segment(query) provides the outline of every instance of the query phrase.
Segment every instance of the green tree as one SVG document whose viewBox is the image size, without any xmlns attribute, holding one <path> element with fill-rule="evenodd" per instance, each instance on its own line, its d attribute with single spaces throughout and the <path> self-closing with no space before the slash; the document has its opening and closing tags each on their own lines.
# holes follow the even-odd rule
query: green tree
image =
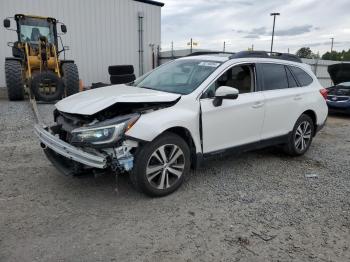
<svg viewBox="0 0 350 262">
<path fill-rule="evenodd" d="M 340 52 L 334 51 L 330 52 L 326 52 L 326 53 L 322 55 L 322 59 L 326 60 L 343 61 L 350 61 L 350 49 L 347 51 L 344 50 Z"/>
<path fill-rule="evenodd" d="M 310 48 L 311 47 L 303 47 L 299 49 L 296 53 L 297 56 L 301 58 L 307 58 L 311 59 L 313 54 Z"/>
<path fill-rule="evenodd" d="M 344 52 L 343 56 L 343 60 L 346 61 L 350 61 L 350 49 L 346 52 Z"/>
</svg>

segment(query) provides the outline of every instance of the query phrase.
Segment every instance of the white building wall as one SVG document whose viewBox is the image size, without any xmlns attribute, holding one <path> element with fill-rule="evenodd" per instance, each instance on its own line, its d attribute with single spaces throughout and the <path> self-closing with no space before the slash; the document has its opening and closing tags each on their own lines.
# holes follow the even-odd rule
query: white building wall
<svg viewBox="0 0 350 262">
<path fill-rule="evenodd" d="M 75 60 L 78 66 L 80 77 L 83 81 L 85 85 L 89 85 L 93 82 L 105 82 L 109 83 L 108 66 L 116 64 L 130 64 L 134 65 L 136 77 L 139 75 L 138 16 L 138 12 L 142 11 L 144 15 L 144 73 L 152 69 L 152 55 L 150 44 L 160 45 L 161 23 L 161 7 L 131 0 L 14 0 L 0 2 L 0 20 L 18 13 L 53 17 L 63 22 L 67 25 L 68 32 L 62 38 L 64 45 L 70 46 L 70 50 L 66 52 L 66 59 L 71 59 Z M 0 86 L 5 86 L 4 67 L 5 56 L 11 56 L 11 48 L 7 46 L 7 42 L 16 42 L 17 36 L 15 32 L 6 30 L 3 26 L 0 30 Z M 11 19 L 11 27 L 15 28 L 15 22 Z"/>
</svg>

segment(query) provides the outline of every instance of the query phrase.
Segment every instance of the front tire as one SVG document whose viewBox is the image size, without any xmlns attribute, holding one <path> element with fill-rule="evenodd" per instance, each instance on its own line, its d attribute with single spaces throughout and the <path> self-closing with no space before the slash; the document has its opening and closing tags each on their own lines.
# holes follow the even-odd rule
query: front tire
<svg viewBox="0 0 350 262">
<path fill-rule="evenodd" d="M 6 60 L 5 63 L 5 75 L 8 94 L 9 101 L 22 100 L 24 99 L 24 85 L 21 62 L 16 60 Z"/>
<path fill-rule="evenodd" d="M 40 101 L 50 102 L 55 101 L 62 99 L 64 92 L 64 85 L 61 78 L 59 78 L 57 74 L 51 71 L 44 71 L 40 72 L 37 72 L 33 77 L 31 83 L 31 89 L 36 99 Z"/>
<path fill-rule="evenodd" d="M 156 139 L 140 149 L 136 154 L 134 163 L 134 167 L 131 174 L 131 181 L 138 190 L 150 196 L 160 197 L 170 194 L 179 188 L 183 182 L 185 175 L 189 172 L 190 166 L 190 149 L 186 142 L 179 136 L 175 134 L 167 132 L 157 138 Z"/>
<path fill-rule="evenodd" d="M 302 155 L 307 152 L 311 144 L 314 134 L 314 124 L 311 118 L 307 115 L 303 114 L 299 118 L 294 126 L 293 130 L 290 134 L 288 140 L 288 141 L 284 148 L 286 153 L 292 156 L 298 156 Z"/>
</svg>

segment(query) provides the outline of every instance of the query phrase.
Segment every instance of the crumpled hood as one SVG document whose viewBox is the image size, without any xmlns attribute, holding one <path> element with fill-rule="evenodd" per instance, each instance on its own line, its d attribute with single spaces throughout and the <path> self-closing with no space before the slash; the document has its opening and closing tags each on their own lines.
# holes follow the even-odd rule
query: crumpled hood
<svg viewBox="0 0 350 262">
<path fill-rule="evenodd" d="M 58 102 L 55 106 L 59 111 L 73 114 L 92 115 L 117 103 L 139 103 L 146 102 L 144 103 L 157 102 L 170 102 L 174 101 L 180 97 L 180 95 L 159 91 L 141 88 L 122 84 L 120 85 L 115 85 L 98 88 L 78 93 L 68 97 Z"/>
<path fill-rule="evenodd" d="M 329 73 L 332 80 L 335 85 L 340 84 L 338 83 L 349 82 L 350 80 L 350 63 L 337 63 L 339 64 L 335 64 L 328 66 L 328 73 Z"/>
</svg>

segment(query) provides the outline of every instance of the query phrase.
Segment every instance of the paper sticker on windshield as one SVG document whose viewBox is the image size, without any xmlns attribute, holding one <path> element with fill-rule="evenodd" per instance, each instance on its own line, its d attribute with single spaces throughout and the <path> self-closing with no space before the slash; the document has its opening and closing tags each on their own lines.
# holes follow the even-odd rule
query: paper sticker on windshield
<svg viewBox="0 0 350 262">
<path fill-rule="evenodd" d="M 220 63 L 214 62 L 200 62 L 199 65 L 200 66 L 216 67 L 217 67 L 221 64 Z"/>
</svg>

